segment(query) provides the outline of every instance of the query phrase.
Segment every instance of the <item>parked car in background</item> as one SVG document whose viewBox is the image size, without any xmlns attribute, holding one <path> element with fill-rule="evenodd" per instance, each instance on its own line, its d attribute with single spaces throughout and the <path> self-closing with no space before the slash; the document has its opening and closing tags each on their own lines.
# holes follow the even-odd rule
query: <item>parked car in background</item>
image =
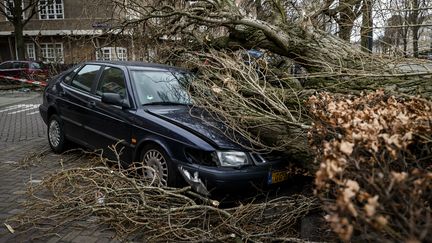
<svg viewBox="0 0 432 243">
<path fill-rule="evenodd" d="M 274 154 L 259 154 L 251 152 L 243 146 L 235 142 L 222 132 L 226 129 L 221 123 L 214 120 L 203 110 L 192 105 L 193 102 L 187 91 L 188 84 L 191 80 L 189 73 L 179 68 L 155 64 L 148 64 L 137 62 L 116 62 L 100 61 L 83 63 L 61 74 L 49 82 L 43 96 L 43 103 L 40 107 L 40 113 L 48 128 L 48 141 L 53 151 L 61 152 L 69 140 L 92 149 L 104 149 L 104 156 L 115 158 L 115 156 L 107 147 L 120 141 L 118 149 L 123 148 L 119 158 L 128 166 L 136 160 L 154 168 L 158 174 L 162 185 L 169 186 L 177 186 L 187 182 L 200 193 L 208 195 L 215 189 L 242 191 L 253 187 L 278 183 L 287 179 L 285 157 Z"/>
<path fill-rule="evenodd" d="M 48 77 L 48 67 L 44 63 L 36 61 L 6 61 L 1 63 L 0 64 L 0 75 L 5 76 L 9 76 L 17 78 L 21 78 L 39 81 L 45 81 Z"/>
</svg>

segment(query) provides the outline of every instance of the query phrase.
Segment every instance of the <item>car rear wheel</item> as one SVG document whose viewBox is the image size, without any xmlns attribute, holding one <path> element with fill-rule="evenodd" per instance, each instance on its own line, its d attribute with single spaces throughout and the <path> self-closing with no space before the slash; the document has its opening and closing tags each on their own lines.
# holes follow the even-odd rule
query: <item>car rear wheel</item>
<svg viewBox="0 0 432 243">
<path fill-rule="evenodd" d="M 175 187 L 178 183 L 178 179 L 179 175 L 171 159 L 164 150 L 157 146 L 153 145 L 146 145 L 143 150 L 141 154 L 141 162 L 146 166 L 153 168 L 159 179 L 160 185 L 165 186 Z M 144 170 L 143 174 L 145 178 L 152 178 L 155 176 L 151 170 Z"/>
<path fill-rule="evenodd" d="M 52 150 L 56 153 L 60 153 L 64 150 L 66 142 L 65 137 L 64 131 L 63 124 L 60 118 L 56 115 L 52 115 L 49 120 L 48 125 L 48 130 L 47 132 L 49 144 Z"/>
</svg>

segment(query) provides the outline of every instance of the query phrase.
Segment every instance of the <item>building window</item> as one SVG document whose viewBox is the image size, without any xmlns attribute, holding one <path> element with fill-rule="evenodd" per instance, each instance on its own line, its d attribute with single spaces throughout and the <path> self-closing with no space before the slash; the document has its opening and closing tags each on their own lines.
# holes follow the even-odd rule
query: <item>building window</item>
<svg viewBox="0 0 432 243">
<path fill-rule="evenodd" d="M 127 59 L 127 49 L 122 47 L 103 47 L 96 51 L 96 59 L 99 60 L 111 60 L 126 61 Z"/>
<path fill-rule="evenodd" d="M 48 0 L 40 0 L 39 3 L 39 9 L 40 7 L 39 15 L 39 19 L 63 19 L 64 17 L 64 11 L 63 0 L 56 0 L 52 1 Z"/>
<path fill-rule="evenodd" d="M 26 43 L 25 45 L 26 49 L 27 57 L 28 60 L 36 60 L 35 47 L 34 43 Z"/>
<path fill-rule="evenodd" d="M 13 15 L 11 11 L 15 6 L 14 0 L 4 0 L 5 11 L 7 18 L 6 16 L 6 18 L 8 21 L 7 17 L 12 17 L 13 17 Z M 22 15 L 22 19 L 25 19 L 25 13 L 23 10 Z M 24 9 L 24 1 L 22 1 L 21 8 L 22 9 Z"/>
<path fill-rule="evenodd" d="M 63 55 L 63 44 L 61 43 L 40 43 L 41 53 L 44 61 L 54 63 L 54 62 L 58 63 L 62 63 L 64 62 Z"/>
</svg>

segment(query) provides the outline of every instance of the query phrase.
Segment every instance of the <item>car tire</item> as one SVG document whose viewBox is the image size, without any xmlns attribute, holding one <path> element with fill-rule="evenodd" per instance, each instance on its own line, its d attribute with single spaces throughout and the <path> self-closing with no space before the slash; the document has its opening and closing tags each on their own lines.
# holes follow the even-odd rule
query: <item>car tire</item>
<svg viewBox="0 0 432 243">
<path fill-rule="evenodd" d="M 56 115 L 52 115 L 49 119 L 47 130 L 48 141 L 51 148 L 55 153 L 59 153 L 63 152 L 66 146 L 66 142 L 63 123 L 62 122 L 60 118 Z"/>
<path fill-rule="evenodd" d="M 164 150 L 157 145 L 149 144 L 150 145 L 145 145 L 141 153 L 140 161 L 143 165 L 151 167 L 156 170 L 159 174 L 160 180 L 160 184 L 163 186 L 175 187 L 175 186 L 179 185 L 179 177 L 180 175 L 172 160 Z M 144 176 L 149 176 L 144 174 L 148 172 L 143 171 Z"/>
</svg>

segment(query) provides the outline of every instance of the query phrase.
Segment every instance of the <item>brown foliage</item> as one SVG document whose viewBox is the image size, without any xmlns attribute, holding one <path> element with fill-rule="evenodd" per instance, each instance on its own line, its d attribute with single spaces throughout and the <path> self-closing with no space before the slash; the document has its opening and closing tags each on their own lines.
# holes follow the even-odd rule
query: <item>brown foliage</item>
<svg viewBox="0 0 432 243">
<path fill-rule="evenodd" d="M 432 141 L 431 137 L 432 127 L 432 106 L 430 102 L 415 98 L 401 99 L 385 95 L 382 90 L 373 93 L 356 97 L 337 96 L 326 93 L 310 97 L 308 104 L 316 122 L 309 135 L 311 144 L 318 152 L 317 160 L 321 163 L 316 175 L 316 193 L 324 203 L 324 207 L 328 214 L 326 218 L 335 232 L 345 241 L 352 239 L 372 240 L 389 239 L 393 241 L 427 241 L 432 239 L 432 213 L 431 209 L 432 195 Z"/>
</svg>

